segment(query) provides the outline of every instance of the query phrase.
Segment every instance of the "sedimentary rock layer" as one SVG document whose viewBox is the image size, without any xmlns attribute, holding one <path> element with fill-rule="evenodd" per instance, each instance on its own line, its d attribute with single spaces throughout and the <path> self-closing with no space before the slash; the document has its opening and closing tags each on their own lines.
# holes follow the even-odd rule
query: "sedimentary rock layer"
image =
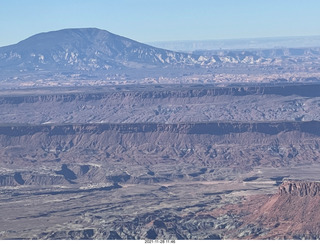
<svg viewBox="0 0 320 244">
<path fill-rule="evenodd" d="M 320 85 L 315 84 L 311 85 L 260 86 L 236 87 L 191 86 L 183 87 L 173 86 L 145 87 L 136 87 L 131 89 L 124 87 L 113 87 L 96 89 L 92 88 L 86 89 L 41 91 L 34 90 L 17 93 L 11 92 L 3 92 L 0 96 L 0 123 L 24 123 L 35 124 L 54 123 L 58 124 L 73 123 L 181 123 L 189 123 L 223 121 L 305 121 L 320 120 Z"/>
</svg>

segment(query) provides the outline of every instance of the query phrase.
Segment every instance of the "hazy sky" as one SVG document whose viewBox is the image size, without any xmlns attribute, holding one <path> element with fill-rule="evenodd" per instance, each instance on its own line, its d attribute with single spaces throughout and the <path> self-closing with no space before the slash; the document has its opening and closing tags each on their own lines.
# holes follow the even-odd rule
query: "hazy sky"
<svg viewBox="0 0 320 244">
<path fill-rule="evenodd" d="M 34 34 L 67 28 L 90 27 L 95 27 L 142 42 L 184 40 L 205 40 L 262 37 L 320 35 L 320 0 L 0 0 L 0 46 L 13 44 Z"/>
</svg>

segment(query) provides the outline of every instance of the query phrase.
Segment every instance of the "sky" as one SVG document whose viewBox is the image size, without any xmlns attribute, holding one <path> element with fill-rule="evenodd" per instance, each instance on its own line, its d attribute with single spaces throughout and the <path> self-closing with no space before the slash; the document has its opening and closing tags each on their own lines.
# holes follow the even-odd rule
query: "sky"
<svg viewBox="0 0 320 244">
<path fill-rule="evenodd" d="M 38 33 L 70 28 L 95 27 L 142 42 L 196 40 L 208 40 L 271 37 L 294 36 L 307 36 L 320 35 L 320 0 L 0 0 L 0 46 L 13 44 Z"/>
</svg>

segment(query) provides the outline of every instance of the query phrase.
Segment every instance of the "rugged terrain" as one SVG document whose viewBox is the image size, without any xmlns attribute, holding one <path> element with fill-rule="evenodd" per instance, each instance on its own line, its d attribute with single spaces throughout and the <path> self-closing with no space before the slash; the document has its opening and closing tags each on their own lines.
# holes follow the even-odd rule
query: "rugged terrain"
<svg viewBox="0 0 320 244">
<path fill-rule="evenodd" d="M 320 228 L 318 222 L 320 155 L 320 118 L 319 51 L 317 47 L 263 50 L 199 51 L 189 54 L 159 49 L 101 30 L 90 29 L 71 29 L 38 34 L 14 45 L 0 48 L 0 198 L 0 239 L 244 239 L 320 239 Z"/>
<path fill-rule="evenodd" d="M 221 122 L 176 124 L 144 123 L 122 124 L 24 125 L 4 125 L 0 127 L 1 185 L 2 190 L 1 201 L 1 238 L 84 239 L 155 239 L 220 239 L 233 237 L 227 232 L 241 224 L 223 215 L 216 217 L 212 212 L 223 207 L 243 202 L 247 196 L 261 194 L 269 194 L 275 191 L 283 178 L 316 178 L 318 174 L 320 150 L 320 122 Z"/>
</svg>

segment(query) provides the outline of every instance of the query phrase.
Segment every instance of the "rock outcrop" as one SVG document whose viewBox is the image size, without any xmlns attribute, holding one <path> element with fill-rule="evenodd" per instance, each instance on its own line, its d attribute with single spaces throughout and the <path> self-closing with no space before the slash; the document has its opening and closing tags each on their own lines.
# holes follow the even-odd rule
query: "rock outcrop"
<svg viewBox="0 0 320 244">
<path fill-rule="evenodd" d="M 244 224 L 239 229 L 237 236 L 246 239 L 320 239 L 320 213 L 319 209 L 320 201 L 320 182 L 315 181 L 297 180 L 285 180 L 279 187 L 278 193 L 270 197 L 266 201 L 266 197 L 262 198 L 252 197 L 246 206 L 251 206 L 254 202 L 255 208 L 255 212 L 247 212 L 247 216 L 242 218 Z M 254 230 L 250 227 L 255 226 Z"/>
<path fill-rule="evenodd" d="M 320 196 L 320 182 L 314 182 L 296 181 L 292 181 L 288 180 L 290 181 L 285 181 L 279 188 L 279 195 L 282 196 L 289 196 L 287 195 L 304 197 L 307 196 L 312 196 L 310 197 Z"/>
</svg>

